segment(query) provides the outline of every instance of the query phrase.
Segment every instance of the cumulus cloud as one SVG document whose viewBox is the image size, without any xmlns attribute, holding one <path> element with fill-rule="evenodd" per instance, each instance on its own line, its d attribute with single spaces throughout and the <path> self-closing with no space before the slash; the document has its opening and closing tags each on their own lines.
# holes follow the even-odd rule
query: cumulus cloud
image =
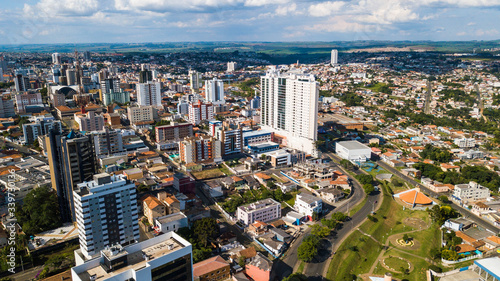
<svg viewBox="0 0 500 281">
<path fill-rule="evenodd" d="M 25 4 L 23 11 L 28 15 L 38 15 L 41 13 L 51 14 L 55 16 L 88 16 L 92 15 L 100 10 L 104 5 L 108 1 L 90 0 L 67 0 L 63 2 L 55 0 L 42 0 L 34 5 Z"/>
<path fill-rule="evenodd" d="M 328 2 L 324 2 L 316 4 L 311 5 L 308 10 L 310 15 L 316 17 L 318 17 L 331 16 L 332 14 L 341 10 L 341 8 L 345 6 L 345 2 L 339 1 L 326 1 Z"/>
<path fill-rule="evenodd" d="M 297 9 L 297 5 L 294 3 L 293 3 L 289 5 L 280 6 L 276 9 L 275 14 L 278 16 L 285 16 L 289 14 L 295 13 Z"/>
<path fill-rule="evenodd" d="M 245 6 L 254 7 L 256 7 L 270 5 L 284 4 L 289 2 L 289 0 L 246 0 L 245 2 Z"/>
</svg>

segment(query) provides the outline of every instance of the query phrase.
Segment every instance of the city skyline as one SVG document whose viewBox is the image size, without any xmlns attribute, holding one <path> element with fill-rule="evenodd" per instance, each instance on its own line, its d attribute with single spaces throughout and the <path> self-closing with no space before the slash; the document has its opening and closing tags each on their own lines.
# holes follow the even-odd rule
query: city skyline
<svg viewBox="0 0 500 281">
<path fill-rule="evenodd" d="M 140 1 L 132 0 L 120 0 L 98 1 L 94 0 L 70 1 L 63 6 L 52 0 L 40 0 L 3 3 L 0 12 L 0 34 L 3 44 L 95 43 L 100 42 L 112 43 L 221 41 L 316 41 L 389 40 L 491 40 L 500 38 L 499 30 L 494 27 L 499 25 L 498 12 L 500 1 L 432 0 L 413 2 L 399 0 L 387 1 L 376 0 L 366 1 L 325 1 L 301 2 L 293 0 L 191 0 L 182 3 L 178 2 L 155 0 Z"/>
</svg>

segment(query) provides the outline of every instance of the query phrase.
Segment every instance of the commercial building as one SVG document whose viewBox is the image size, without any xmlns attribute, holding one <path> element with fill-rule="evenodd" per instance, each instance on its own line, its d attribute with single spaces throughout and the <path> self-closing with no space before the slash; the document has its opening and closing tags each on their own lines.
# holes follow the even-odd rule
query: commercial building
<svg viewBox="0 0 500 281">
<path fill-rule="evenodd" d="M 179 156 L 181 160 L 184 164 L 195 163 L 199 164 L 200 163 L 222 162 L 222 152 L 221 141 L 212 137 L 208 136 L 201 136 L 195 137 L 185 138 L 183 141 L 179 142 Z"/>
<path fill-rule="evenodd" d="M 74 114 L 82 111 L 78 108 L 71 108 L 67 106 L 63 105 L 62 105 L 55 108 L 58 119 L 62 120 L 63 118 L 67 118 L 69 117 L 74 118 Z"/>
<path fill-rule="evenodd" d="M 319 214 L 322 212 L 322 203 L 323 203 L 322 199 L 313 195 L 308 194 L 304 193 L 301 193 L 296 195 L 296 200 L 294 206 L 294 210 L 301 214 L 306 216 L 311 220 L 313 216 L 314 213 Z"/>
<path fill-rule="evenodd" d="M 338 64 L 338 50 L 334 49 L 331 52 L 331 65 L 334 66 Z"/>
<path fill-rule="evenodd" d="M 276 150 L 269 152 L 264 153 L 270 158 L 271 165 L 274 167 L 279 167 L 290 166 L 292 163 L 292 154 L 287 151 L 283 149 L 279 149 L 281 150 Z"/>
<path fill-rule="evenodd" d="M 178 141 L 183 139 L 187 137 L 193 137 L 193 124 L 189 123 L 176 123 L 174 122 L 169 125 L 157 126 L 155 127 L 156 139 L 156 143 L 160 143 L 168 141 Z"/>
<path fill-rule="evenodd" d="M 107 247 L 115 245 L 126 245 L 137 242 L 139 238 L 138 214 L 136 192 L 135 184 L 129 181 L 122 175 L 113 175 L 102 173 L 93 176 L 93 180 L 79 183 L 74 191 L 75 210 L 80 242 L 80 249 L 83 255 L 88 259 L 94 257 Z"/>
<path fill-rule="evenodd" d="M 222 104 L 225 102 L 224 97 L 224 84 L 222 80 L 217 80 L 219 79 L 215 78 L 212 80 L 206 80 L 205 83 L 206 100 L 211 103 L 214 104 Z"/>
<path fill-rule="evenodd" d="M 31 144 L 40 136 L 47 135 L 50 130 L 54 130 L 59 133 L 62 133 L 62 126 L 61 121 L 50 118 L 37 118 L 34 123 L 23 124 L 23 130 L 24 140 L 25 144 Z"/>
<path fill-rule="evenodd" d="M 40 92 L 36 92 L 38 93 L 24 93 L 15 95 L 15 100 L 17 108 L 17 112 L 23 114 L 21 113 L 26 113 L 26 106 L 36 106 L 43 107 L 43 100 Z"/>
<path fill-rule="evenodd" d="M 73 281 L 116 281 L 120 280 L 155 281 L 193 281 L 192 245 L 174 232 L 167 233 L 138 243 L 123 247 L 119 246 L 112 246 L 100 252 L 100 257 L 84 262 L 79 255 L 75 254 L 76 266 L 71 269 L 71 277 Z"/>
<path fill-rule="evenodd" d="M 54 131 L 50 131 L 45 137 L 45 144 L 50 170 L 52 188 L 56 191 L 58 198 L 61 217 L 64 222 L 71 222 L 76 220 L 73 196 L 73 189 L 80 183 L 91 180 L 98 170 L 96 156 L 94 150 L 93 140 L 90 135 L 86 136 L 71 131 L 66 137 Z"/>
<path fill-rule="evenodd" d="M 213 107 L 211 103 L 203 103 L 200 101 L 198 101 L 194 103 L 190 103 L 188 109 L 189 120 L 192 124 L 197 125 L 202 121 L 205 120 L 213 120 L 214 118 Z"/>
<path fill-rule="evenodd" d="M 318 154 L 314 144 L 317 139 L 317 124 L 319 87 L 313 75 L 298 73 L 287 73 L 283 74 L 275 69 L 270 69 L 265 76 L 261 77 L 261 122 L 264 128 L 284 136 L 286 139 L 286 146 L 316 155 Z"/>
<path fill-rule="evenodd" d="M 86 113 L 82 113 L 74 114 L 75 123 L 76 122 L 77 122 L 79 126 L 79 130 L 82 131 L 98 131 L 103 129 L 104 127 L 104 117 L 101 115 L 97 115 L 94 111 L 90 111 Z"/>
<path fill-rule="evenodd" d="M 371 148 L 357 141 L 343 141 L 336 143 L 336 154 L 340 157 L 344 159 L 348 160 L 354 163 L 361 163 L 365 162 L 371 158 Z"/>
<path fill-rule="evenodd" d="M 252 224 L 257 220 L 261 221 L 266 222 L 278 219 L 281 217 L 281 207 L 280 203 L 272 199 L 266 199 L 238 207 L 236 212 L 237 220 L 241 222 L 246 225 Z"/>
<path fill-rule="evenodd" d="M 139 106 L 161 106 L 161 82 L 154 82 L 150 81 L 146 83 L 138 83 L 136 87 L 137 91 L 137 99 Z"/>
<path fill-rule="evenodd" d="M 92 131 L 90 134 L 93 139 L 94 149 L 95 153 L 98 158 L 109 156 L 117 154 L 121 154 L 125 152 L 123 141 L 122 134 L 120 130 L 111 130 L 106 127 L 105 129 L 97 131 Z"/>
<path fill-rule="evenodd" d="M 229 279 L 231 277 L 230 270 L 230 264 L 224 260 L 221 256 L 216 256 L 197 263 L 193 265 L 193 273 L 195 280 L 204 281 L 221 281 Z"/>
<path fill-rule="evenodd" d="M 260 130 L 256 131 L 247 131 L 242 133 L 243 141 L 243 145 L 246 147 L 250 145 L 254 145 L 262 143 L 270 142 L 272 139 L 272 133 L 271 131 L 263 130 Z"/>
<path fill-rule="evenodd" d="M 490 197 L 490 190 L 486 187 L 482 186 L 475 182 L 473 180 L 467 184 L 459 184 L 455 185 L 453 192 L 452 199 L 456 200 L 461 204 L 467 204 L 473 202 L 480 201 L 484 201 Z"/>
</svg>

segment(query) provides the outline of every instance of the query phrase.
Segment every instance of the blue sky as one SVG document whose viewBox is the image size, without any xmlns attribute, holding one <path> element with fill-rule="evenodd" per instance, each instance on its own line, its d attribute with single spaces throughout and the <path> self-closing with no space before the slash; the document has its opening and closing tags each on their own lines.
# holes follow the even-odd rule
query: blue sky
<svg viewBox="0 0 500 281">
<path fill-rule="evenodd" d="M 255 0 L 52 0 L 34 0 L 22 1 L 0 0 L 0 44 L 127 42 L 225 41 L 338 41 L 361 40 L 487 40 L 500 39 L 500 0 L 355 0 L 351 1 Z"/>
</svg>

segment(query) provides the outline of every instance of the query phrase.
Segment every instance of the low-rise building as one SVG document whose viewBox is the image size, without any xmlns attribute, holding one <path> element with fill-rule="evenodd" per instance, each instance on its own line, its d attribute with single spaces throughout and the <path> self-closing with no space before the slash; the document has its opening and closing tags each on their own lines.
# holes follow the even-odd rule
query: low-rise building
<svg viewBox="0 0 500 281">
<path fill-rule="evenodd" d="M 230 264 L 221 257 L 220 256 L 216 256 L 203 261 L 197 263 L 193 265 L 193 273 L 195 281 L 221 281 L 229 279 L 231 277 L 230 270 Z"/>
<path fill-rule="evenodd" d="M 181 212 L 175 212 L 177 213 L 170 214 L 168 215 L 155 218 L 155 228 L 157 232 L 161 232 L 166 233 L 170 231 L 176 231 L 181 228 L 190 226 L 189 225 L 187 216 L 185 215 Z"/>
<path fill-rule="evenodd" d="M 487 188 L 478 184 L 478 183 L 472 181 L 467 184 L 456 184 L 452 196 L 453 200 L 457 201 L 461 204 L 467 204 L 473 202 L 480 201 L 484 201 L 490 197 L 490 190 Z"/>
<path fill-rule="evenodd" d="M 371 148 L 357 141 L 344 141 L 336 143 L 336 153 L 342 158 L 350 161 L 354 163 L 361 163 L 365 162 L 371 158 Z"/>
<path fill-rule="evenodd" d="M 167 213 L 167 209 L 165 205 L 159 200 L 155 197 L 151 195 L 147 195 L 147 197 L 143 199 L 143 210 L 144 214 L 147 218 L 150 225 L 155 225 L 155 219 L 161 217 L 165 216 Z"/>
<path fill-rule="evenodd" d="M 312 220 L 313 216 L 314 213 L 319 214 L 322 212 L 322 199 L 313 195 L 308 194 L 304 193 L 301 193 L 296 195 L 296 199 L 295 203 L 294 208 L 297 212 L 303 215 L 308 216 L 309 220 Z"/>
<path fill-rule="evenodd" d="M 243 224 L 248 225 L 253 223 L 257 220 L 267 222 L 277 219 L 281 217 L 281 204 L 273 199 L 266 199 L 238 207 L 236 213 L 238 221 L 242 222 Z"/>
</svg>

